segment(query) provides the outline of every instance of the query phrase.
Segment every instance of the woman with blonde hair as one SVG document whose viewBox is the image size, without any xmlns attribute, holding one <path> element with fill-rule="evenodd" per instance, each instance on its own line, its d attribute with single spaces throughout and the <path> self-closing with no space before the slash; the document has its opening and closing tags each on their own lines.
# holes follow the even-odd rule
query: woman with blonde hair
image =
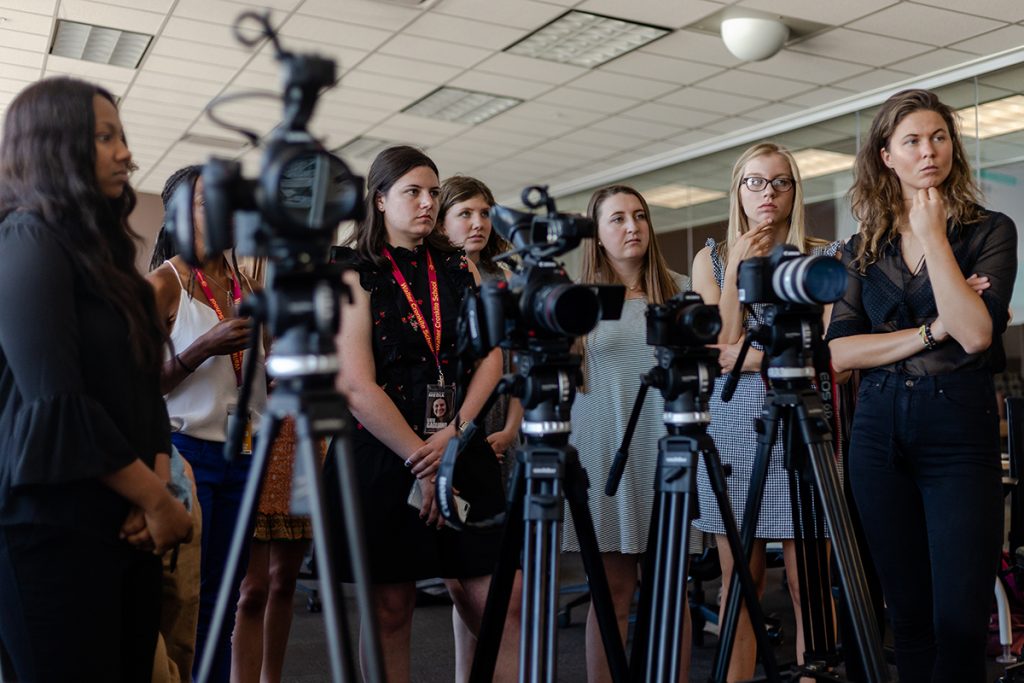
<svg viewBox="0 0 1024 683">
<path fill-rule="evenodd" d="M 587 215 L 597 224 L 597 239 L 588 240 L 584 248 L 580 281 L 585 283 L 622 285 L 627 289 L 621 319 L 601 321 L 581 342 L 584 359 L 584 386 L 576 398 L 572 410 L 573 432 L 569 441 L 575 446 L 592 486 L 598 488 L 588 501 L 621 635 L 625 642 L 630 609 L 647 540 L 653 500 L 658 439 L 665 433 L 663 400 L 656 391 L 647 396 L 630 450 L 635 454 L 625 472 L 617 495 L 611 498 L 600 492 L 623 434 L 643 375 L 655 364 L 654 349 L 646 344 L 645 315 L 648 304 L 660 304 L 689 286 L 688 278 L 669 270 L 659 250 L 646 200 L 634 188 L 618 185 L 598 189 L 590 199 Z M 589 682 L 611 680 L 593 608 L 587 618 L 586 651 Z M 581 549 L 573 525 L 565 525 L 564 551 L 577 552 Z M 689 635 L 684 633 L 681 680 L 687 680 Z"/>
<path fill-rule="evenodd" d="M 696 255 L 693 266 L 693 287 L 708 304 L 718 304 L 723 322 L 717 346 L 723 375 L 733 370 L 745 331 L 764 323 L 765 304 L 742 305 L 738 297 L 737 276 L 740 261 L 766 255 L 778 244 L 790 244 L 805 253 L 835 255 L 840 245 L 807 236 L 804 218 L 803 194 L 798 167 L 790 151 L 773 143 L 761 143 L 748 148 L 733 165 L 728 229 L 725 243 L 708 239 L 706 246 Z M 756 343 L 747 355 L 734 396 L 728 404 L 721 400 L 719 391 L 712 395 L 710 410 L 712 418 L 708 431 L 715 441 L 723 463 L 732 467 L 728 490 L 739 525 L 756 523 L 756 541 L 750 561 L 751 573 L 762 592 L 765 578 L 765 544 L 768 539 L 782 539 L 790 593 L 796 614 L 798 659 L 802 659 L 803 635 L 793 524 L 781 434 L 777 435 L 770 459 L 760 519 L 751 521 L 742 518 L 757 447 L 754 420 L 760 416 L 767 390 L 759 374 L 763 353 Z M 716 534 L 723 575 L 723 607 L 726 603 L 734 561 L 724 535 L 725 531 L 703 463 L 698 467 L 698 492 L 700 515 L 693 525 L 704 532 Z M 741 615 L 729 669 L 729 681 L 752 678 L 756 661 L 756 640 L 745 608 Z"/>
<path fill-rule="evenodd" d="M 980 207 L 978 190 L 963 148 L 954 112 L 928 90 L 908 90 L 893 95 L 880 108 L 857 158 L 851 202 L 861 227 L 842 251 L 850 282 L 844 298 L 837 303 L 828 334 L 835 369 L 862 371 L 848 460 L 852 487 L 891 617 L 900 681 L 975 682 L 986 680 L 985 648 L 993 582 L 1001 546 L 1003 506 L 998 415 L 992 376 L 1006 365 L 1000 336 L 1008 324 L 1008 309 L 1017 269 L 1016 230 L 1009 217 Z"/>
</svg>

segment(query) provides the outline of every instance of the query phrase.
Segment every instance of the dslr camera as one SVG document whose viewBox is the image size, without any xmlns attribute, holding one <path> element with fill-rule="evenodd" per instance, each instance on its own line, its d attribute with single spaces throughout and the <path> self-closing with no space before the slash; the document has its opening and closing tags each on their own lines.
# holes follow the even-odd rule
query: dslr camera
<svg viewBox="0 0 1024 683">
<path fill-rule="evenodd" d="M 492 208 L 491 217 L 493 226 L 504 239 L 513 245 L 514 249 L 496 258 L 504 260 L 518 254 L 520 263 L 509 280 L 483 283 L 478 299 L 471 296 L 467 301 L 468 335 L 475 355 L 483 355 L 497 344 L 505 348 L 523 349 L 532 344 L 584 335 L 591 331 L 600 319 L 618 319 L 625 293 L 622 286 L 585 285 L 573 283 L 562 266 L 555 258 L 578 246 L 583 238 L 595 237 L 597 227 L 589 218 L 579 215 L 559 213 L 545 186 L 532 186 L 523 190 L 522 201 L 529 208 L 546 208 L 546 213 L 528 213 L 497 205 Z"/>
<path fill-rule="evenodd" d="M 653 346 L 684 348 L 700 347 L 715 343 L 722 326 L 721 317 L 717 306 L 706 305 L 699 293 L 692 292 L 681 292 L 667 300 L 664 304 L 649 304 L 647 311 L 647 344 Z"/>
<path fill-rule="evenodd" d="M 794 245 L 778 245 L 769 256 L 748 258 L 739 264 L 738 275 L 738 297 L 741 303 L 785 303 L 811 305 L 832 303 L 840 299 L 845 292 L 847 284 L 847 272 L 842 263 L 832 257 L 803 255 Z"/>
</svg>

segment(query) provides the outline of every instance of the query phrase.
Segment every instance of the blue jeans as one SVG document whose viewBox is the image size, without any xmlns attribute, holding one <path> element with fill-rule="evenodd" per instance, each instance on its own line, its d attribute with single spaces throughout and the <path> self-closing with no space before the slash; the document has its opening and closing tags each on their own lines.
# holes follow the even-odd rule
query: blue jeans
<svg viewBox="0 0 1024 683">
<path fill-rule="evenodd" d="M 192 467 L 196 481 L 197 497 L 202 515 L 200 604 L 193 675 L 197 677 L 207 642 L 218 591 L 224 574 L 227 557 L 251 463 L 251 456 L 241 456 L 234 462 L 230 463 L 224 459 L 224 443 L 201 440 L 174 432 L 171 439 L 175 446 Z M 232 595 L 224 622 L 224 629 L 216 645 L 216 653 L 210 679 L 211 683 L 228 683 L 230 676 L 231 655 L 230 636 L 233 629 L 240 585 L 248 563 L 248 549 L 252 534 L 250 529 L 239 565 L 239 570 L 232 582 Z"/>
<path fill-rule="evenodd" d="M 873 558 L 879 573 L 891 620 L 901 683 L 982 683 L 986 680 L 985 651 L 993 587 L 1002 540 L 1003 507 L 998 417 L 991 375 L 981 371 L 915 378 L 876 370 L 863 378 L 853 421 L 849 458 L 851 484 Z"/>
</svg>

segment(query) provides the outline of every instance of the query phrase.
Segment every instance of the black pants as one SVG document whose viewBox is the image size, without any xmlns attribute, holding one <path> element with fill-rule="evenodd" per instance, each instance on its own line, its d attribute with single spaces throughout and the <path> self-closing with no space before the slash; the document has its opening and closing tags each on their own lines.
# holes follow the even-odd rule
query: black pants
<svg viewBox="0 0 1024 683">
<path fill-rule="evenodd" d="M 0 526 L 0 640 L 11 658 L 19 683 L 95 681 L 132 683 L 151 680 L 160 609 L 161 567 L 159 557 L 132 549 L 127 543 L 105 543 L 76 530 L 40 525 Z"/>
<path fill-rule="evenodd" d="M 974 372 L 925 377 L 907 377 L 877 370 L 863 378 L 853 423 L 849 461 L 851 482 L 871 552 L 879 572 L 892 623 L 901 683 L 984 683 L 986 675 L 985 648 L 995 575 L 1002 542 L 1003 501 L 999 455 L 998 418 L 990 373 Z"/>
</svg>

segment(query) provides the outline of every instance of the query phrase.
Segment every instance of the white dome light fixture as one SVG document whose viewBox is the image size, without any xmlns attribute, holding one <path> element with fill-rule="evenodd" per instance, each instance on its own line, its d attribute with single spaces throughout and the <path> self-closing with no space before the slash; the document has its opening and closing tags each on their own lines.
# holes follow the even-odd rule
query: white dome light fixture
<svg viewBox="0 0 1024 683">
<path fill-rule="evenodd" d="M 734 17 L 722 21 L 721 26 L 722 39 L 730 52 L 739 59 L 746 61 L 761 61 L 774 56 L 783 46 L 789 35 L 789 28 L 781 20 L 750 17 Z"/>
</svg>

